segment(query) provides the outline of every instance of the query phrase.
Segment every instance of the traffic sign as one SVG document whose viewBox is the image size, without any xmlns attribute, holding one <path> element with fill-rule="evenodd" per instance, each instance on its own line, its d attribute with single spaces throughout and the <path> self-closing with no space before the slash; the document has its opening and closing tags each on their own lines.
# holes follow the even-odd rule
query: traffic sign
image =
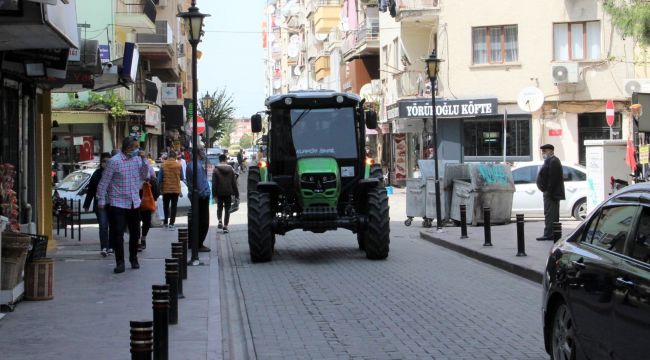
<svg viewBox="0 0 650 360">
<path fill-rule="evenodd" d="M 608 99 L 606 105 L 606 119 L 608 126 L 612 127 L 614 123 L 615 113 L 613 99 Z"/>
<path fill-rule="evenodd" d="M 206 131 L 205 130 L 206 126 L 205 121 L 203 117 L 199 115 L 197 115 L 197 134 L 201 134 Z"/>
</svg>

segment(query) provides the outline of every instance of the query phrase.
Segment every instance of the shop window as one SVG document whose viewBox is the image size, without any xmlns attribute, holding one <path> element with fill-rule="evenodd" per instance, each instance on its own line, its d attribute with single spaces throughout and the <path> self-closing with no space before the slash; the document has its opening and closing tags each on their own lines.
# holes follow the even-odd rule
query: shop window
<svg viewBox="0 0 650 360">
<path fill-rule="evenodd" d="M 517 25 L 505 25 L 507 26 L 477 27 L 472 29 L 472 38 L 473 64 L 494 64 L 518 62 L 518 30 Z"/>
<path fill-rule="evenodd" d="M 503 155 L 503 118 L 471 119 L 464 120 L 464 136 L 463 140 L 464 156 L 466 161 L 497 161 L 502 159 Z M 529 160 L 531 156 L 531 136 L 530 117 L 524 117 L 518 116 L 517 118 L 509 119 L 507 124 L 506 155 L 508 161 L 520 161 Z"/>
<path fill-rule="evenodd" d="M 590 22 L 557 23 L 553 25 L 554 57 L 554 61 L 585 60 L 598 60 L 601 58 L 600 33 L 600 21 L 588 21 Z"/>
</svg>

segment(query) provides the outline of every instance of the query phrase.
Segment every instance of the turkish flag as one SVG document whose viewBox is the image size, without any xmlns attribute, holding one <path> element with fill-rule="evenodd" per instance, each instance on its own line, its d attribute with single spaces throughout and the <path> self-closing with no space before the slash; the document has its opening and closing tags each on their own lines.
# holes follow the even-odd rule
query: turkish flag
<svg viewBox="0 0 650 360">
<path fill-rule="evenodd" d="M 626 160 L 625 158 L 626 163 L 631 169 L 634 173 L 636 171 L 637 165 L 635 157 L 635 151 L 634 147 L 633 142 L 632 140 L 628 140 L 627 143 Z"/>
</svg>

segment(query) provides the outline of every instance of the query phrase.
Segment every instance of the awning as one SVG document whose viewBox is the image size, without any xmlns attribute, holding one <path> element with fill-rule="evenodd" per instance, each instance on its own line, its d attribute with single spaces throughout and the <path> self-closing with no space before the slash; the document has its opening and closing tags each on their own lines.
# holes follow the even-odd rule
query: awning
<svg viewBox="0 0 650 360">
<path fill-rule="evenodd" d="M 55 120 L 60 124 L 102 124 L 107 123 L 110 115 L 110 111 L 100 111 L 102 112 L 94 111 L 52 111 L 52 120 L 55 121 Z"/>
</svg>

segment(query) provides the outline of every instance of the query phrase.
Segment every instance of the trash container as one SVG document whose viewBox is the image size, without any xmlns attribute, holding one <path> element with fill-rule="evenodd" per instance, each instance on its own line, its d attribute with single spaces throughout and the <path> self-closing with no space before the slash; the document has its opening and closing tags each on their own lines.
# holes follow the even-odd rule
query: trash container
<svg viewBox="0 0 650 360">
<path fill-rule="evenodd" d="M 0 286 L 0 290 L 11 290 L 22 281 L 26 258 L 31 245 L 31 240 L 30 236 L 22 234 L 10 232 L 4 232 L 2 235 L 2 254 L 1 258 L 2 264 L 2 277 Z"/>
<path fill-rule="evenodd" d="M 410 178 L 405 180 L 407 185 L 406 194 L 406 210 L 407 220 L 404 222 L 406 226 L 410 226 L 414 217 L 422 217 L 426 223 L 428 222 L 426 218 L 426 182 L 421 178 Z"/>
<path fill-rule="evenodd" d="M 515 191 L 514 181 L 509 166 L 502 164 L 469 164 L 469 179 L 454 179 L 451 215 L 452 220 L 460 221 L 460 213 L 459 206 L 465 203 L 467 212 L 467 222 L 473 225 L 478 225 L 483 223 L 483 207 L 490 207 L 491 211 L 491 223 L 498 224 L 502 224 L 509 223 L 511 218 L 512 204 L 513 195 Z"/>
<path fill-rule="evenodd" d="M 431 220 L 437 219 L 436 208 L 436 196 L 435 181 L 435 177 L 428 177 L 426 180 L 426 208 L 425 212 L 426 218 Z M 441 215 L 441 219 L 444 223 L 448 218 L 446 195 L 443 186 L 444 182 L 442 178 L 439 179 L 440 197 Z"/>
</svg>

